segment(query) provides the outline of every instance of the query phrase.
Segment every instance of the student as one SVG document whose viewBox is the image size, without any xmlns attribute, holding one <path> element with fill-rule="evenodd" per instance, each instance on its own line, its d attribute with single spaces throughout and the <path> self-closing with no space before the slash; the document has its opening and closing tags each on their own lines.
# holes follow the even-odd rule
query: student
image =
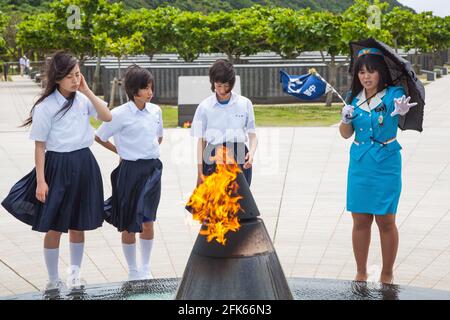
<svg viewBox="0 0 450 320">
<path fill-rule="evenodd" d="M 348 140 L 355 132 L 355 139 L 350 149 L 350 161 L 348 171 L 347 198 L 347 210 L 352 212 L 353 222 L 352 241 L 357 267 L 356 281 L 366 281 L 368 276 L 367 271 L 367 261 L 371 235 L 371 227 L 374 217 L 380 231 L 381 247 L 383 262 L 380 283 L 393 283 L 393 269 L 398 247 L 398 232 L 395 222 L 396 213 L 402 185 L 401 180 L 401 171 L 402 163 L 400 151 L 401 147 L 396 138 L 399 115 L 404 115 L 417 103 L 410 103 L 403 88 L 393 86 L 391 77 L 381 51 L 375 48 L 366 48 L 359 52 L 355 65 L 350 96 L 347 102 L 352 104 L 344 106 L 342 113 L 342 121 L 339 128 L 342 137 Z"/>
<path fill-rule="evenodd" d="M 229 147 L 233 154 L 245 177 L 249 185 L 251 184 L 253 160 L 257 145 L 257 139 L 255 127 L 255 120 L 252 102 L 248 98 L 239 95 L 232 91 L 236 80 L 235 71 L 232 64 L 228 61 L 223 59 L 219 59 L 210 67 L 209 74 L 211 89 L 214 93 L 200 103 L 196 110 L 192 124 L 191 131 L 191 135 L 198 138 L 197 150 L 198 168 L 197 186 L 202 183 L 206 176 L 212 174 L 215 170 L 215 164 L 210 162 L 209 157 L 214 155 L 217 147 L 223 145 Z M 249 147 L 245 144 L 249 140 Z"/>
<path fill-rule="evenodd" d="M 153 244 L 154 232 L 154 226 L 161 193 L 161 185 L 162 163 L 159 159 L 160 155 L 160 147 L 163 137 L 163 129 L 162 112 L 160 107 L 149 102 L 153 98 L 154 80 L 151 72 L 136 65 L 132 65 L 127 69 L 125 77 L 125 90 L 130 101 L 112 110 L 113 117 L 111 122 L 102 124 L 96 132 L 95 140 L 106 148 L 119 155 L 121 159 L 119 165 L 111 174 L 112 190 L 112 197 L 105 202 L 107 221 L 114 225 L 121 234 L 122 246 L 129 270 L 128 280 L 147 279 L 152 277 L 150 269 L 150 257 Z M 136 244 L 135 233 L 140 233 L 141 264 L 138 269 L 136 258 Z M 114 144 L 108 141 L 109 137 L 114 137 Z"/>
<path fill-rule="evenodd" d="M 89 148 L 93 142 L 93 130 L 89 120 L 91 116 L 96 116 L 102 121 L 111 121 L 111 114 L 104 101 L 95 96 L 89 88 L 79 68 L 78 60 L 69 53 L 58 52 L 53 55 L 47 70 L 47 83 L 44 91 L 32 108 L 30 116 L 22 126 L 31 125 L 30 139 L 35 141 L 35 168 L 27 175 L 15 184 L 2 203 L 6 210 L 18 219 L 32 226 L 33 230 L 46 233 L 44 240 L 44 256 L 49 278 L 46 289 L 58 289 L 64 286 L 59 277 L 58 264 L 60 238 L 62 233 L 69 232 L 70 248 L 70 273 L 67 281 L 70 286 L 81 286 L 79 275 L 84 247 L 84 231 L 96 229 L 101 226 L 104 219 L 103 200 L 103 187 L 99 167 Z"/>
</svg>

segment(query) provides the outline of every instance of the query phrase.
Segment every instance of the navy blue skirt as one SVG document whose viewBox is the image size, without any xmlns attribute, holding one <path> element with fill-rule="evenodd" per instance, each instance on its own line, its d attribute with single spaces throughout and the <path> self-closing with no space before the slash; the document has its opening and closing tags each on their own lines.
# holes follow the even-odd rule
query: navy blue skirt
<svg viewBox="0 0 450 320">
<path fill-rule="evenodd" d="M 243 172 L 243 174 L 249 186 L 251 185 L 252 175 L 252 167 L 244 170 L 243 165 L 245 162 L 245 156 L 248 152 L 247 146 L 243 143 L 223 143 L 222 146 L 229 146 L 233 145 L 233 153 L 234 157 L 240 168 Z M 209 164 L 205 162 L 203 158 L 202 166 L 203 174 L 206 176 L 210 175 L 215 172 L 216 168 L 216 164 L 214 163 Z M 203 152 L 207 154 L 207 157 L 214 156 L 216 152 L 216 148 L 222 145 L 216 145 L 208 144 Z"/>
<path fill-rule="evenodd" d="M 106 216 L 105 220 L 116 227 L 118 231 L 138 232 L 142 232 L 142 223 L 156 220 L 157 209 L 160 201 L 161 191 L 161 180 L 163 165 L 159 159 L 142 159 L 135 161 L 122 160 L 117 168 L 111 173 L 112 195 L 104 204 Z"/>
<path fill-rule="evenodd" d="M 11 191 L 2 203 L 3 207 L 16 218 L 25 223 L 32 226 L 33 230 L 44 232 L 51 230 L 61 232 L 66 232 L 70 229 L 80 231 L 96 229 L 102 225 L 104 219 L 103 200 L 103 185 L 99 167 L 89 147 L 75 151 L 62 153 L 47 151 L 45 155 L 45 166 L 44 171 L 46 182 L 49 188 L 45 203 L 38 201 L 35 196 L 37 184 L 35 168 L 12 187 Z"/>
</svg>

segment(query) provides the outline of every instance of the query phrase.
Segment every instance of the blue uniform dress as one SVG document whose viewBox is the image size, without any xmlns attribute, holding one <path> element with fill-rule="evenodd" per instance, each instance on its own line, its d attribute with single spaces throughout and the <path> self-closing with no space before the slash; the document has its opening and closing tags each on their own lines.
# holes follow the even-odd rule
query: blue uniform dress
<svg viewBox="0 0 450 320">
<path fill-rule="evenodd" d="M 350 149 L 350 161 L 348 171 L 347 198 L 347 210 L 356 213 L 362 213 L 379 215 L 392 214 L 396 213 L 402 186 L 401 177 L 402 162 L 400 153 L 401 147 L 397 140 L 386 143 L 396 137 L 398 124 L 398 114 L 392 117 L 391 113 L 394 109 L 394 98 L 398 98 L 405 94 L 403 88 L 390 86 L 371 99 L 370 105 L 363 103 L 366 99 L 364 89 L 351 103 L 355 108 L 352 124 L 355 131 L 355 139 Z"/>
<path fill-rule="evenodd" d="M 104 218 L 103 201 L 103 185 L 100 169 L 94 157 L 89 148 L 94 140 L 93 129 L 90 124 L 90 116 L 97 116 L 96 109 L 90 100 L 80 92 L 76 92 L 72 106 L 65 111 L 59 112 L 69 101 L 56 90 L 33 109 L 33 121 L 30 133 L 30 139 L 41 142 L 45 142 L 45 165 L 44 170 L 45 180 L 49 188 L 45 203 L 38 201 L 36 197 L 37 180 L 35 168 L 14 185 L 2 204 L 8 212 L 21 221 L 32 226 L 33 230 L 41 232 L 55 231 L 64 232 L 71 230 L 92 230 L 102 226 Z"/>
<path fill-rule="evenodd" d="M 163 128 L 162 111 L 160 107 L 148 102 L 141 111 L 132 100 L 112 110 L 112 120 L 101 125 L 96 134 L 101 140 L 106 142 L 112 136 L 121 159 L 119 166 L 111 174 L 112 196 L 105 201 L 105 220 L 115 226 L 118 231 L 143 232 L 142 223 L 156 220 L 156 216 L 161 194 L 161 181 L 163 165 L 159 159 L 160 155 L 160 149 L 158 138 L 163 138 Z"/>
</svg>

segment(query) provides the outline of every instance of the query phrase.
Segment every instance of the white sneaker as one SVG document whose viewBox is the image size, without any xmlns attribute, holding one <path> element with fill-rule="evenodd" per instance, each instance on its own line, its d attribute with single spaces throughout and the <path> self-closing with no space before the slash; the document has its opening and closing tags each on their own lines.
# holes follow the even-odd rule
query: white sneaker
<svg viewBox="0 0 450 320">
<path fill-rule="evenodd" d="M 66 282 L 68 288 L 73 289 L 81 289 L 85 287 L 87 283 L 83 278 L 77 277 L 68 277 L 67 281 Z"/>
<path fill-rule="evenodd" d="M 150 269 L 145 270 L 147 271 L 142 271 L 140 274 L 140 279 L 143 280 L 153 279 L 154 278 L 152 273 L 151 273 Z"/>
<path fill-rule="evenodd" d="M 140 280 L 140 274 L 138 270 L 131 270 L 130 272 L 129 270 L 128 281 L 130 281 Z"/>
<path fill-rule="evenodd" d="M 58 281 L 48 281 L 47 283 L 44 291 L 59 290 L 66 289 L 66 287 L 64 283 L 61 279 L 56 280 Z"/>
<path fill-rule="evenodd" d="M 71 289 L 78 288 L 82 288 L 86 285 L 86 281 L 84 279 L 80 277 L 80 269 L 78 266 L 72 265 L 73 266 L 69 266 L 68 271 L 67 269 L 68 275 L 66 282 L 67 287 Z"/>
</svg>

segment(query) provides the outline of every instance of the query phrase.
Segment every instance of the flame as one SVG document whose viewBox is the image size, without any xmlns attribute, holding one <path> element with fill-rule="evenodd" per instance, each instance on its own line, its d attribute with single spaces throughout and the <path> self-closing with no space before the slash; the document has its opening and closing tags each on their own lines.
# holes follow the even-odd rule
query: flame
<svg viewBox="0 0 450 320">
<path fill-rule="evenodd" d="M 216 162 L 216 171 L 212 174 L 206 177 L 204 181 L 195 189 L 186 205 L 192 209 L 193 219 L 201 222 L 205 226 L 200 230 L 200 234 L 207 236 L 207 241 L 210 242 L 214 239 L 225 246 L 226 241 L 225 234 L 229 231 L 236 232 L 240 226 L 237 215 L 241 208 L 238 202 L 242 197 L 237 193 L 239 186 L 235 179 L 241 171 L 233 157 L 228 154 L 227 148 L 223 147 L 219 147 L 216 151 L 216 155 L 210 159 Z"/>
</svg>

